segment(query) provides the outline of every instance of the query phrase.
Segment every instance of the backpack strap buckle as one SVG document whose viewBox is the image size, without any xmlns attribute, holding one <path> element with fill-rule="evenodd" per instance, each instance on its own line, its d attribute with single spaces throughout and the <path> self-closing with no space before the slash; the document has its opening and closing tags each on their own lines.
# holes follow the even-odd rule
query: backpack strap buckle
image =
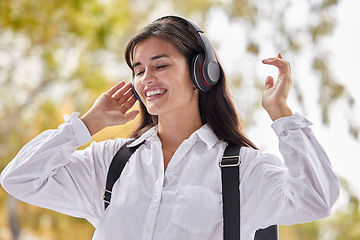
<svg viewBox="0 0 360 240">
<path fill-rule="evenodd" d="M 226 167 L 236 167 L 240 165 L 241 161 L 240 156 L 223 156 L 221 160 L 219 161 L 219 165 L 221 168 Z"/>
<path fill-rule="evenodd" d="M 109 190 L 105 189 L 103 197 L 103 201 L 108 204 L 110 203 L 111 196 L 112 192 Z"/>
</svg>

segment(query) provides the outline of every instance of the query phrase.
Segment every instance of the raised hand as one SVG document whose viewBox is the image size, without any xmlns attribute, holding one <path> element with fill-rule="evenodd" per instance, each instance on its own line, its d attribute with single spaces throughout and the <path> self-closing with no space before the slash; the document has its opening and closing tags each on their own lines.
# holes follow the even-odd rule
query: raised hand
<svg viewBox="0 0 360 240">
<path fill-rule="evenodd" d="M 265 85 L 265 90 L 262 99 L 262 105 L 268 113 L 273 121 L 277 119 L 282 117 L 291 116 L 292 112 L 287 103 L 288 94 L 292 85 L 290 64 L 281 57 L 283 56 L 279 53 L 277 57 L 261 60 L 265 64 L 272 65 L 278 67 L 278 77 L 275 83 L 273 76 L 269 76 L 266 78 Z"/>
<path fill-rule="evenodd" d="M 125 82 L 120 82 L 106 92 L 100 95 L 91 108 L 81 119 L 87 127 L 91 135 L 92 135 L 104 128 L 108 126 L 121 125 L 135 118 L 140 111 L 136 110 L 129 112 L 127 111 L 136 103 L 136 99 L 132 91 L 131 83 L 125 84 Z"/>
</svg>

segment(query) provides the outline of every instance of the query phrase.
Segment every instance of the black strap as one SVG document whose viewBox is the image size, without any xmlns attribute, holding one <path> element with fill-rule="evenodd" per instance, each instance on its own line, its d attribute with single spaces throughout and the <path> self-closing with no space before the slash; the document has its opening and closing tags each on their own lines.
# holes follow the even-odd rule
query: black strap
<svg viewBox="0 0 360 240">
<path fill-rule="evenodd" d="M 116 154 L 113 159 L 110 165 L 107 177 L 106 186 L 103 199 L 104 200 L 105 208 L 106 209 L 110 203 L 112 191 L 113 186 L 115 183 L 119 178 L 122 171 L 130 157 L 144 142 L 142 142 L 135 146 L 131 147 L 127 146 L 129 145 L 135 140 L 132 140 L 125 144 L 124 144 Z"/>
<path fill-rule="evenodd" d="M 241 227 L 240 218 L 240 192 L 239 187 L 240 181 L 239 172 L 239 168 L 241 161 L 239 154 L 241 147 L 229 144 L 225 150 L 223 157 L 219 164 L 221 168 L 222 176 L 222 186 L 223 208 L 223 216 L 224 222 L 223 226 L 224 230 L 224 240 L 236 240 L 240 239 L 240 225 Z M 256 231 L 254 240 L 278 240 L 278 228 L 276 224 L 264 229 L 260 229 Z"/>
<path fill-rule="evenodd" d="M 264 229 L 260 229 L 256 231 L 255 235 L 254 240 L 278 240 L 278 227 L 277 225 L 273 225 Z"/>
<path fill-rule="evenodd" d="M 233 145 L 229 144 L 225 150 L 223 157 L 219 164 L 221 168 L 222 176 L 222 187 L 223 209 L 223 226 L 224 240 L 231 240 L 240 239 L 240 195 L 239 186 L 240 182 L 239 177 L 239 166 L 241 162 L 239 155 L 240 147 Z"/>
</svg>

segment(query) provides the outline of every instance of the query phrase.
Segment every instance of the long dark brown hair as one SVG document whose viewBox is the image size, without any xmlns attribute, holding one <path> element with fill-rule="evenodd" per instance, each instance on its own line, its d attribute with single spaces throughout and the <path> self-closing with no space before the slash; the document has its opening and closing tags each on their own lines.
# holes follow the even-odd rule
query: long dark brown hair
<svg viewBox="0 0 360 240">
<path fill-rule="evenodd" d="M 256 147 L 244 134 L 242 130 L 242 125 L 230 95 L 223 68 L 220 65 L 220 78 L 217 84 L 208 92 L 199 92 L 199 104 L 201 119 L 203 124 L 207 123 L 215 133 L 219 139 L 235 145 L 251 147 L 256 149 Z M 146 39 L 153 37 L 158 37 L 169 42 L 186 58 L 189 69 L 192 63 L 192 59 L 199 53 L 204 53 L 204 49 L 198 34 L 192 28 L 187 22 L 175 17 L 165 17 L 155 21 L 145 27 L 135 36 L 130 40 L 125 50 L 125 56 L 128 66 L 132 69 L 133 52 L 136 45 Z M 140 113 L 141 119 L 139 127 L 131 136 L 137 138 L 146 131 L 157 124 L 157 116 L 153 116 L 148 113 L 143 103 L 140 103 L 141 109 Z"/>
</svg>

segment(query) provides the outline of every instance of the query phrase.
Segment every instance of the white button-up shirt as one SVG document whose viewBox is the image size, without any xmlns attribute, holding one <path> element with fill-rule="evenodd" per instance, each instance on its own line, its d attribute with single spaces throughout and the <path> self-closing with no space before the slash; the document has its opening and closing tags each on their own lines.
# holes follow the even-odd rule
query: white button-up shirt
<svg viewBox="0 0 360 240">
<path fill-rule="evenodd" d="M 100 240 L 174 239 L 179 240 L 203 239 L 212 240 L 223 239 L 222 191 L 221 172 L 218 163 L 222 156 L 227 144 L 218 139 L 208 125 L 203 126 L 182 143 L 174 155 L 165 172 L 161 143 L 157 135 L 157 128 L 152 128 L 135 141 L 133 145 L 146 140 L 131 157 L 113 188 L 111 203 L 105 212 L 103 199 L 106 177 L 110 163 L 116 153 L 129 139 L 114 139 L 92 144 L 84 150 L 75 150 L 80 146 L 91 140 L 91 136 L 77 114 L 72 114 L 58 129 L 45 131 L 26 145 L 2 172 L 1 181 L 4 189 L 17 198 L 28 203 L 77 217 L 85 218 L 96 227 L 93 239 Z M 275 121 L 272 126 L 279 138 L 279 146 L 285 162 L 273 155 L 265 154 L 250 148 L 242 147 L 240 151 L 241 162 L 240 170 L 241 240 L 253 239 L 255 230 L 275 224 L 292 224 L 312 221 L 329 215 L 331 207 L 339 196 L 339 182 L 332 170 L 328 158 L 308 127 L 311 123 L 298 114 Z"/>
</svg>

